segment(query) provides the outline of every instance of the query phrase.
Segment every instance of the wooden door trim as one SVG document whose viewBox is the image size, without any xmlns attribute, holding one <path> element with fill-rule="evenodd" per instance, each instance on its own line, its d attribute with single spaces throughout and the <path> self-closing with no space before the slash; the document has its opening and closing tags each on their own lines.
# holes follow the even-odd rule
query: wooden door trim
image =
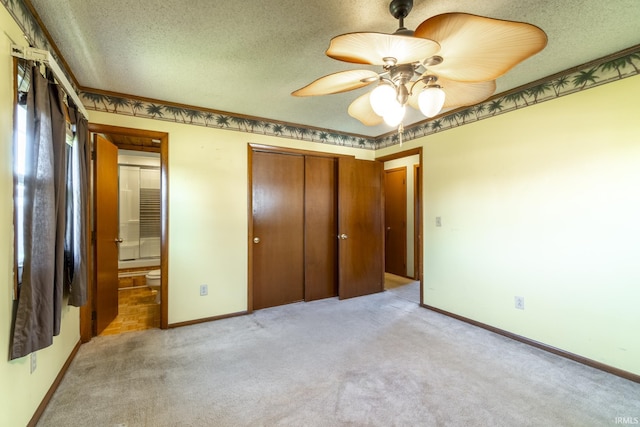
<svg viewBox="0 0 640 427">
<path fill-rule="evenodd" d="M 423 296 L 424 292 L 423 291 L 423 270 L 424 266 L 422 264 L 423 256 L 423 213 L 424 209 L 423 204 L 422 187 L 423 189 L 422 180 L 423 150 L 422 146 L 416 148 L 378 157 L 374 160 L 384 162 L 419 154 L 419 165 L 420 173 L 419 182 L 420 192 L 416 196 L 416 203 L 419 203 L 420 208 L 418 221 L 420 226 L 414 238 L 420 242 L 414 250 L 421 261 L 418 265 L 418 273 L 420 284 L 420 305 L 424 305 Z"/>
<path fill-rule="evenodd" d="M 100 124 L 89 123 L 88 132 L 93 133 L 113 134 L 156 139 L 160 140 L 161 206 L 161 312 L 161 329 L 168 329 L 168 228 L 169 220 L 168 199 L 169 195 L 168 180 L 168 133 Z M 87 342 L 91 340 L 93 334 L 92 321 L 92 313 L 95 308 L 92 298 L 95 294 L 95 282 L 93 276 L 95 260 L 93 256 L 93 242 L 87 249 L 87 259 L 90 260 L 87 271 L 88 281 L 88 303 L 80 309 L 80 330 L 82 342 Z M 91 206 L 88 206 L 88 212 L 92 212 L 93 206 L 91 201 Z M 90 191 L 93 195 L 94 190 L 92 182 Z M 91 160 L 91 168 L 96 167 Z"/>
<path fill-rule="evenodd" d="M 325 157 L 332 158 L 339 158 L 343 157 L 354 158 L 356 157 L 353 155 L 348 155 L 332 153 L 321 152 L 291 148 L 274 146 L 260 144 L 250 143 L 248 145 L 250 151 L 267 152 L 282 154 L 289 154 L 305 156 Z"/>
<path fill-rule="evenodd" d="M 422 164 L 422 147 L 416 148 L 400 152 L 374 158 L 377 161 L 384 162 L 397 159 L 408 157 L 416 154 L 420 154 L 420 161 Z"/>
<path fill-rule="evenodd" d="M 422 262 L 419 252 L 415 248 L 420 247 L 422 225 L 421 221 L 422 209 L 421 203 L 422 199 L 421 195 L 422 181 L 421 176 L 422 172 L 422 168 L 420 164 L 413 165 L 414 191 L 413 198 L 414 198 L 414 273 L 414 278 L 421 280 L 421 273 L 420 266 Z"/>
<path fill-rule="evenodd" d="M 247 192 L 248 223 L 247 246 L 248 250 L 247 254 L 248 258 L 247 285 L 247 313 L 249 314 L 253 312 L 253 241 L 253 189 L 253 157 L 254 147 L 248 143 L 247 148 L 248 170 L 247 168 L 248 177 L 247 181 L 248 185 Z"/>
</svg>

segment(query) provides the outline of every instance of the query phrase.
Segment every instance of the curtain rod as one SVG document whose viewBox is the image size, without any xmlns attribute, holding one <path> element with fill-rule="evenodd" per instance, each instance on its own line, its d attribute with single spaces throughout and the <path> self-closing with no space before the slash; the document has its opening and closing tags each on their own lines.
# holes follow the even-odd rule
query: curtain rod
<svg viewBox="0 0 640 427">
<path fill-rule="evenodd" d="M 88 113 L 75 90 L 60 67 L 55 59 L 49 51 L 29 47 L 25 47 L 12 44 L 11 51 L 12 56 L 28 60 L 37 61 L 42 62 L 50 68 L 56 79 L 62 86 L 65 91 L 73 100 L 76 106 L 88 121 L 89 116 Z"/>
</svg>

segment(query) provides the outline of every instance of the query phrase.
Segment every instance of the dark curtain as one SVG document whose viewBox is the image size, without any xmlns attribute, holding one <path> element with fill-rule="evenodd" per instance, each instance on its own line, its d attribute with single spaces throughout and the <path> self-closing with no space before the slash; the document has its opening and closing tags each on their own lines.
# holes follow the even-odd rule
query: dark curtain
<svg viewBox="0 0 640 427">
<path fill-rule="evenodd" d="M 70 151 L 70 147 L 66 142 L 66 122 L 64 106 L 64 96 L 58 85 L 53 82 L 52 74 L 48 79 L 49 86 L 51 115 L 54 174 L 56 232 L 55 233 L 55 271 L 54 294 L 54 336 L 59 335 L 64 291 L 66 286 L 65 273 L 65 257 L 67 190 L 67 164 Z"/>
<path fill-rule="evenodd" d="M 65 121 L 62 95 L 58 86 L 40 74 L 38 66 L 33 66 L 31 72 L 32 80 L 27 97 L 27 136 L 24 203 L 24 249 L 25 255 L 22 281 L 19 286 L 11 346 L 11 359 L 19 358 L 52 344 L 53 336 L 59 334 L 64 280 L 64 253 L 66 196 L 66 178 L 67 146 L 65 142 Z"/>
<path fill-rule="evenodd" d="M 69 163 L 69 169 L 67 211 L 67 247 L 65 251 L 67 258 L 66 264 L 68 269 L 67 282 L 69 286 L 69 304 L 79 307 L 85 304 L 87 300 L 86 240 L 87 236 L 86 214 L 88 194 L 88 178 L 89 148 L 87 143 L 88 127 L 88 122 L 74 105 L 69 107 L 69 114 L 72 125 L 75 125 L 75 135 Z"/>
</svg>

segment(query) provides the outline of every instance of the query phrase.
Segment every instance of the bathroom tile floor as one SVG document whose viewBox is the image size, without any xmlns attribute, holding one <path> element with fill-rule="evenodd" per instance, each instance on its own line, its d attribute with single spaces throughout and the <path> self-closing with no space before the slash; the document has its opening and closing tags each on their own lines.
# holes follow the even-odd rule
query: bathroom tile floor
<svg viewBox="0 0 640 427">
<path fill-rule="evenodd" d="M 118 294 L 118 315 L 104 331 L 99 335 L 114 335 L 126 332 L 137 331 L 160 327 L 160 304 L 155 303 L 156 295 L 156 291 L 144 286 L 131 288 L 119 289 Z"/>
</svg>

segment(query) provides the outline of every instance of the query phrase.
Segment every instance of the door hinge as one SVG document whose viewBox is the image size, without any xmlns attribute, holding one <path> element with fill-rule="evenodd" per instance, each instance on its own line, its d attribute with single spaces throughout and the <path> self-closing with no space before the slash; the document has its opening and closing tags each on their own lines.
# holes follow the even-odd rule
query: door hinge
<svg viewBox="0 0 640 427">
<path fill-rule="evenodd" d="M 96 231 L 94 230 L 92 230 L 91 235 L 91 242 L 94 243 L 96 242 L 97 236 Z"/>
<path fill-rule="evenodd" d="M 91 320 L 94 321 L 95 321 L 97 316 L 96 311 L 92 311 L 91 316 Z"/>
<path fill-rule="evenodd" d="M 96 152 L 97 151 L 93 150 L 91 152 L 91 160 L 95 160 L 96 158 Z"/>
</svg>

